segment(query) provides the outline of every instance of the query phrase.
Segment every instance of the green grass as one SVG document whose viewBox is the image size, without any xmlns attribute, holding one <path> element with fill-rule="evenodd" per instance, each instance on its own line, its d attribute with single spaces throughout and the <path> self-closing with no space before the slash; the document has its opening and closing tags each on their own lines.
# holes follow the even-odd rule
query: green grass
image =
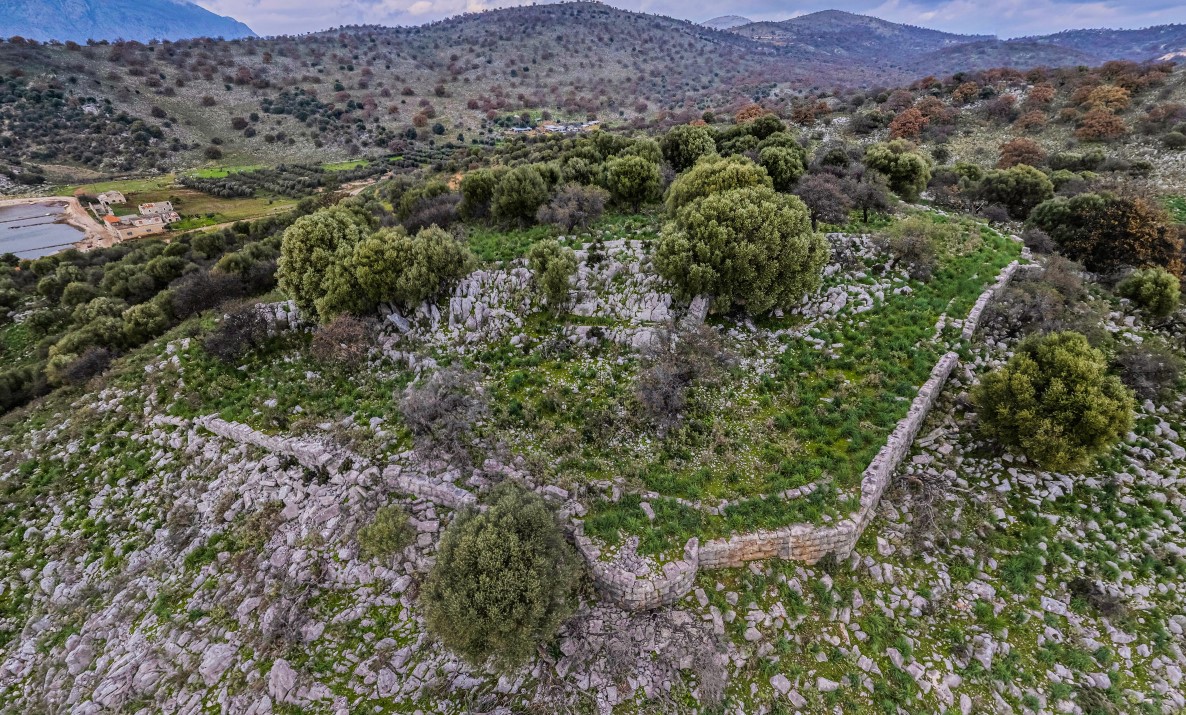
<svg viewBox="0 0 1186 715">
<path fill-rule="evenodd" d="M 692 535 L 710 537 L 801 522 L 817 522 L 825 515 L 837 516 L 855 508 L 854 494 L 866 466 L 878 452 L 941 355 L 959 343 L 958 333 L 949 326 L 938 342 L 934 338 L 935 325 L 942 314 L 961 319 L 1002 267 L 1019 255 L 1019 246 L 994 232 L 964 222 L 950 226 L 948 251 L 929 282 L 910 281 L 911 294 L 889 295 L 872 310 L 820 322 L 809 334 L 828 345 L 840 344 L 832 356 L 795 337 L 776 360 L 774 373 L 761 378 L 753 391 L 742 390 L 743 379 L 726 379 L 721 394 L 704 399 L 710 406 L 728 400 L 729 410 L 692 414 L 643 463 L 596 451 L 585 441 L 576 452 L 560 456 L 561 464 L 572 462 L 574 469 L 596 467 L 588 476 L 626 476 L 643 489 L 667 496 L 708 502 L 731 501 L 722 516 L 709 516 L 673 502 L 652 505 L 659 516 L 654 524 L 646 521 L 636 501 L 594 502 L 587 521 L 588 532 L 613 543 L 620 533 L 640 535 L 645 553 L 667 553 Z M 818 481 L 831 486 L 805 499 L 790 501 L 763 497 Z M 526 414 L 538 414 L 542 407 L 528 395 L 507 394 L 507 399 L 520 401 Z M 543 363 L 540 390 L 553 389 L 557 380 L 546 378 L 562 368 Z M 575 392 L 589 399 L 600 400 L 597 386 L 581 383 Z M 768 327 L 784 327 L 776 320 L 767 320 Z M 939 216 L 931 218 L 939 226 L 947 222 Z"/>
<path fill-rule="evenodd" d="M 1165 199 L 1167 208 L 1176 221 L 1180 223 L 1186 223 L 1186 196 L 1170 196 Z"/>
<path fill-rule="evenodd" d="M 365 159 L 358 159 L 331 163 L 327 163 L 322 165 L 325 170 L 330 171 L 346 171 L 370 165 L 370 161 Z"/>
<path fill-rule="evenodd" d="M 507 262 L 524 256 L 534 243 L 552 237 L 555 230 L 548 226 L 535 226 L 525 229 L 500 230 L 483 226 L 471 229 L 468 239 L 470 248 L 480 260 L 488 262 Z"/>
<path fill-rule="evenodd" d="M 209 179 L 224 178 L 233 173 L 239 173 L 252 171 L 264 168 L 263 165 L 245 165 L 239 166 L 213 167 L 194 170 L 190 174 L 197 178 Z"/>
</svg>

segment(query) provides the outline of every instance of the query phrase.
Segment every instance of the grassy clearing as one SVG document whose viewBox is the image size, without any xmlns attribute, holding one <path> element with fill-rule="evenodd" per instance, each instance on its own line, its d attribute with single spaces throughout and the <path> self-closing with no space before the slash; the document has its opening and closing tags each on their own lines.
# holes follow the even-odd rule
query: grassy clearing
<svg viewBox="0 0 1186 715">
<path fill-rule="evenodd" d="M 221 198 L 176 185 L 172 174 L 156 178 L 108 182 L 61 187 L 59 191 L 64 195 L 73 195 L 81 193 L 92 195 L 112 190 L 121 191 L 127 200 L 126 204 L 114 207 L 117 214 L 125 215 L 137 213 L 138 204 L 154 202 L 171 201 L 183 220 L 171 228 L 175 232 L 243 220 L 248 220 L 287 210 L 296 205 L 297 200 L 283 197 L 263 196 L 244 198 Z M 216 171 L 231 171 L 240 169 L 220 169 Z M 251 167 L 241 167 L 245 171 Z"/>
<path fill-rule="evenodd" d="M 252 171 L 264 168 L 263 165 L 245 165 L 239 166 L 216 167 L 200 169 L 191 172 L 194 177 L 201 178 L 211 179 L 216 178 L 224 178 L 231 174 Z"/>
<path fill-rule="evenodd" d="M 350 160 L 332 163 L 326 163 L 321 166 L 328 171 L 346 171 L 367 166 L 372 162 L 366 159 L 358 159 L 356 160 Z"/>
<path fill-rule="evenodd" d="M 561 457 L 560 468 L 575 460 L 574 471 L 585 470 L 585 479 L 624 476 L 640 489 L 682 499 L 730 502 L 721 516 L 711 516 L 667 499 L 651 501 L 659 518 L 649 523 L 635 499 L 594 502 L 587 521 L 587 532 L 613 543 L 623 534 L 640 535 L 644 552 L 659 553 L 678 547 L 690 536 L 709 537 L 837 516 L 855 508 L 854 493 L 864 469 L 899 421 L 940 355 L 959 343 L 958 332 L 950 326 L 935 338 L 939 317 L 962 318 L 1002 267 L 1019 255 L 1018 245 L 986 228 L 960 222 L 944 229 L 949 239 L 946 254 L 929 282 L 909 281 L 909 292 L 887 295 L 871 310 L 858 314 L 847 313 L 815 325 L 807 334 L 830 347 L 823 351 L 799 337 L 784 337 L 785 350 L 774 359 L 773 370 L 759 377 L 749 389 L 739 375 L 724 382 L 728 387 L 702 397 L 709 410 L 691 413 L 683 426 L 654 444 L 625 454 L 611 446 L 593 455 L 588 441 Z M 601 399 L 617 403 L 602 410 L 631 414 L 628 388 L 613 394 L 583 383 L 568 388 L 595 406 Z M 542 365 L 518 387 L 524 391 L 538 381 L 542 393 L 566 384 L 558 366 Z M 808 498 L 793 501 L 763 497 L 811 483 L 828 485 Z M 536 430 L 546 442 L 556 430 L 578 430 L 580 422 L 552 422 L 552 430 Z M 506 399 L 523 401 L 525 413 L 534 414 L 543 406 L 510 393 Z M 793 319 L 766 321 L 769 327 L 794 327 Z M 946 219 L 935 216 L 930 219 L 943 228 Z M 637 426 L 639 441 L 648 438 Z"/>
<path fill-rule="evenodd" d="M 1166 205 L 1171 214 L 1178 223 L 1186 223 L 1186 196 L 1170 196 L 1165 199 Z"/>
</svg>

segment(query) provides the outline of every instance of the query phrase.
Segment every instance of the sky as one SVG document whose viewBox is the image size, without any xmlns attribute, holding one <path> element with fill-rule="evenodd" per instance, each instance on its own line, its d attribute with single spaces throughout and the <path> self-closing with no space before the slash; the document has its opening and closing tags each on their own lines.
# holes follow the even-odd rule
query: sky
<svg viewBox="0 0 1186 715">
<path fill-rule="evenodd" d="M 1136 28 L 1159 24 L 1186 23 L 1186 4 L 1179 0 L 864 0 L 831 3 L 808 0 L 614 0 L 608 4 L 628 10 L 662 14 L 698 22 L 720 15 L 733 14 L 756 20 L 781 20 L 823 9 L 839 9 L 951 32 L 996 35 L 1002 38 L 1051 33 L 1067 29 L 1106 27 L 1113 28 Z M 248 24 L 260 35 L 296 34 L 352 24 L 414 25 L 429 22 L 462 13 L 529 3 L 518 0 L 194 0 L 215 13 L 232 16 Z"/>
</svg>

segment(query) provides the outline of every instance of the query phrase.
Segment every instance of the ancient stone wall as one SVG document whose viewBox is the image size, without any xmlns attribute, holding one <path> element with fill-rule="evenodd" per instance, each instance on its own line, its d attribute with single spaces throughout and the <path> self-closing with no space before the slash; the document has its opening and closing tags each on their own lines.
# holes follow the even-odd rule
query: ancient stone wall
<svg viewBox="0 0 1186 715">
<path fill-rule="evenodd" d="M 859 508 L 854 514 L 833 525 L 796 524 L 779 529 L 735 535 L 726 539 L 715 539 L 700 545 L 693 538 L 685 548 L 684 559 L 663 565 L 662 575 L 641 576 L 599 559 L 600 551 L 578 531 L 576 539 L 579 550 L 589 563 L 599 594 L 628 610 L 646 610 L 678 601 L 690 591 L 699 569 L 738 567 L 750 561 L 777 558 L 815 563 L 830 553 L 847 558 L 872 519 L 878 504 L 896 469 L 909 452 L 918 432 L 959 360 L 957 353 L 948 352 L 938 361 L 913 401 L 909 410 L 863 473 Z M 1007 285 L 1020 266 L 1015 260 L 1002 270 L 996 282 L 981 294 L 963 324 L 962 337 L 969 340 L 978 326 L 984 311 L 997 293 Z"/>
</svg>

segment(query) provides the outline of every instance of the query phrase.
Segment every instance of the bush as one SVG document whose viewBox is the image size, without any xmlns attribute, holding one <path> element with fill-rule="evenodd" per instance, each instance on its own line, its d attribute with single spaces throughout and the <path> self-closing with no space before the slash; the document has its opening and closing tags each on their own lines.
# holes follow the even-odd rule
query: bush
<svg viewBox="0 0 1186 715">
<path fill-rule="evenodd" d="M 228 300 L 236 299 L 246 294 L 243 282 L 238 277 L 217 271 L 210 272 L 198 271 L 182 277 L 171 288 L 171 305 L 173 314 L 180 320 L 208 309 L 213 308 Z"/>
<path fill-rule="evenodd" d="M 650 201 L 660 195 L 662 182 L 658 164 L 640 156 L 626 156 L 612 159 L 606 162 L 606 185 L 615 201 L 630 207 L 634 214 L 638 212 L 642 204 Z"/>
<path fill-rule="evenodd" d="M 1177 131 L 1173 131 L 1166 134 L 1163 138 L 1163 143 L 1166 148 L 1173 150 L 1179 150 L 1186 149 L 1186 134 Z"/>
<path fill-rule="evenodd" d="M 399 505 L 388 505 L 377 510 L 371 523 L 359 529 L 357 537 L 359 545 L 359 554 L 363 559 L 384 561 L 400 553 L 416 539 L 416 531 L 409 523 L 409 516 Z"/>
<path fill-rule="evenodd" d="M 1008 169 L 988 171 L 980 183 L 980 196 L 991 203 L 999 203 L 1007 208 L 1008 216 L 1016 220 L 1024 220 L 1038 204 L 1053 198 L 1054 194 L 1053 184 L 1046 174 L 1026 164 L 1017 164 Z"/>
<path fill-rule="evenodd" d="M 924 233 L 904 231 L 890 236 L 886 242 L 886 248 L 897 264 L 904 266 L 908 275 L 912 279 L 924 282 L 929 281 L 938 263 L 938 252 L 932 239 Z"/>
<path fill-rule="evenodd" d="M 464 218 L 471 220 L 483 219 L 488 217 L 490 213 L 490 207 L 499 178 L 492 170 L 480 169 L 467 173 L 462 180 L 460 186 L 462 200 L 458 210 Z"/>
<path fill-rule="evenodd" d="M 1176 352 L 1166 346 L 1147 339 L 1140 344 L 1130 344 L 1118 351 L 1114 361 L 1122 382 L 1131 389 L 1141 400 L 1171 397 L 1180 382 L 1185 362 Z"/>
<path fill-rule="evenodd" d="M 635 395 L 645 416 L 658 424 L 662 431 L 678 423 L 686 409 L 689 390 L 695 385 L 702 384 L 719 376 L 724 368 L 733 362 L 733 357 L 726 352 L 716 331 L 707 325 L 701 324 L 694 328 L 677 330 L 669 327 L 658 332 L 655 340 L 647 346 L 643 356 L 647 364 L 639 374 L 635 389 Z"/>
<path fill-rule="evenodd" d="M 1108 448 L 1131 428 L 1133 420 L 1133 399 L 1118 378 L 1107 375 L 1107 362 L 1102 352 L 1091 347 L 1083 335 L 1071 331 L 1025 339 L 1005 366 L 985 376 L 972 394 L 985 433 L 1008 448 L 1017 449 L 1046 470 L 1072 470 L 1084 468 L 1091 458 Z"/>
<path fill-rule="evenodd" d="M 708 295 L 714 298 L 713 310 L 725 312 L 737 307 L 751 314 L 764 313 L 776 307 L 790 307 L 818 285 L 821 271 L 828 257 L 828 245 L 823 237 L 811 231 L 807 209 L 799 199 L 774 192 L 770 187 L 736 189 L 707 195 L 679 209 L 675 219 L 664 227 L 654 257 L 655 268 L 685 296 Z"/>
<path fill-rule="evenodd" d="M 357 368 L 367 357 L 369 349 L 368 339 L 369 333 L 366 323 L 352 316 L 340 314 L 327 324 L 318 326 L 314 333 L 311 345 L 311 351 L 315 359 L 322 363 L 336 365 L 349 369 Z"/>
<path fill-rule="evenodd" d="M 678 172 L 682 172 L 693 166 L 700 158 L 709 154 L 715 153 L 716 147 L 710 130 L 703 126 L 680 125 L 669 130 L 660 141 L 663 156 L 672 167 Z"/>
<path fill-rule="evenodd" d="M 320 210 L 297 220 L 283 234 L 277 276 L 281 288 L 293 299 L 304 314 L 311 315 L 322 313 L 320 305 L 329 290 L 327 283 L 330 276 L 343 261 L 336 254 L 350 250 L 367 236 L 370 228 L 358 214 L 341 207 Z"/>
<path fill-rule="evenodd" d="M 430 455 L 464 465 L 469 463 L 469 451 L 472 427 L 487 412 L 486 399 L 476 374 L 452 366 L 435 372 L 423 385 L 409 385 L 400 403 L 400 410 L 418 448 Z"/>
<path fill-rule="evenodd" d="M 551 224 L 559 227 L 567 232 L 579 228 L 586 228 L 601 217 L 610 195 L 605 190 L 594 186 L 583 186 L 574 182 L 561 187 L 550 201 L 537 212 L 537 221 L 542 224 Z"/>
<path fill-rule="evenodd" d="M 501 485 L 491 494 L 487 511 L 470 510 L 462 513 L 446 529 L 440 542 L 435 563 L 424 584 L 421 595 L 427 629 L 445 645 L 476 667 L 489 664 L 500 670 L 510 670 L 528 661 L 539 645 L 553 638 L 560 625 L 575 611 L 575 592 L 580 576 L 579 557 L 565 539 L 555 517 L 541 497 L 511 485 Z"/>
<path fill-rule="evenodd" d="M 1143 198 L 1122 197 L 1107 193 L 1086 193 L 1067 198 L 1055 198 L 1038 205 L 1030 215 L 1030 224 L 1048 233 L 1067 257 L 1081 262 L 1090 270 L 1097 272 L 1113 271 L 1126 266 L 1161 266 L 1178 276 L 1182 271 L 1182 241 L 1165 210 Z"/>
<path fill-rule="evenodd" d="M 1090 316 L 1081 316 L 1081 302 L 1086 293 L 1078 274 L 1079 266 L 1058 255 L 1050 257 L 1041 273 L 1037 275 L 1032 271 L 1020 272 L 1003 292 L 990 305 L 987 318 L 993 328 L 1014 335 L 1036 332 L 1052 332 L 1071 329 L 1082 322 L 1089 322 Z"/>
<path fill-rule="evenodd" d="M 511 223 L 526 224 L 533 220 L 539 208 L 548 198 L 548 188 L 539 170 L 534 166 L 521 166 L 510 170 L 501 177 L 492 195 L 491 206 L 491 213 L 496 220 Z"/>
<path fill-rule="evenodd" d="M 411 237 L 400 229 L 388 229 L 379 232 L 353 246 L 349 254 L 341 257 L 339 266 L 328 278 L 325 298 L 317 304 L 324 320 L 343 311 L 356 312 L 370 310 L 380 302 L 393 301 L 406 311 L 451 290 L 458 281 L 472 270 L 475 261 L 469 250 L 448 232 L 433 225 Z"/>
<path fill-rule="evenodd" d="M 210 354 L 227 363 L 235 362 L 242 358 L 247 352 L 263 345 L 267 338 L 268 332 L 267 322 L 256 304 L 247 304 L 235 308 L 226 314 L 218 325 L 206 338 L 203 343 L 204 347 Z"/>
<path fill-rule="evenodd" d="M 864 162 L 867 167 L 886 176 L 889 187 L 905 201 L 915 201 L 930 180 L 931 175 L 929 162 L 925 157 L 914 151 L 914 146 L 903 140 L 895 140 L 890 142 L 874 144 L 866 150 Z"/>
<path fill-rule="evenodd" d="M 1020 237 L 1026 247 L 1037 253 L 1048 254 L 1053 253 L 1056 249 L 1056 245 L 1051 237 L 1044 231 L 1038 228 L 1032 227 L 1027 227 L 1022 233 Z"/>
<path fill-rule="evenodd" d="M 1155 318 L 1166 317 L 1175 311 L 1179 305 L 1180 291 L 1180 279 L 1162 268 L 1155 267 L 1147 269 L 1134 271 L 1117 285 L 1117 294 L 1132 301 L 1140 309 L 1148 315 Z"/>
<path fill-rule="evenodd" d="M 86 384 L 89 380 L 107 370 L 112 360 L 112 354 L 104 347 L 89 347 L 79 356 L 71 360 L 61 369 L 48 371 L 54 376 L 53 382 L 79 386 Z"/>
<path fill-rule="evenodd" d="M 678 177 L 669 188 L 666 200 L 667 211 L 673 216 L 683 207 L 698 199 L 714 193 L 736 189 L 756 187 L 773 187 L 772 181 L 766 170 L 744 157 L 734 156 L 723 158 L 711 154 L 699 160 L 693 168 Z"/>
<path fill-rule="evenodd" d="M 546 298 L 549 308 L 556 312 L 560 311 L 568 303 L 570 278 L 577 271 L 577 258 L 572 250 L 562 246 L 556 240 L 544 240 L 532 245 L 527 255 L 529 265 L 534 274 L 535 283 Z"/>
<path fill-rule="evenodd" d="M 795 184 L 805 172 L 807 160 L 805 150 L 797 145 L 793 147 L 781 146 L 769 146 L 761 149 L 758 159 L 759 164 L 765 169 L 771 178 L 775 189 L 782 192 L 788 192 L 792 190 Z"/>
</svg>

